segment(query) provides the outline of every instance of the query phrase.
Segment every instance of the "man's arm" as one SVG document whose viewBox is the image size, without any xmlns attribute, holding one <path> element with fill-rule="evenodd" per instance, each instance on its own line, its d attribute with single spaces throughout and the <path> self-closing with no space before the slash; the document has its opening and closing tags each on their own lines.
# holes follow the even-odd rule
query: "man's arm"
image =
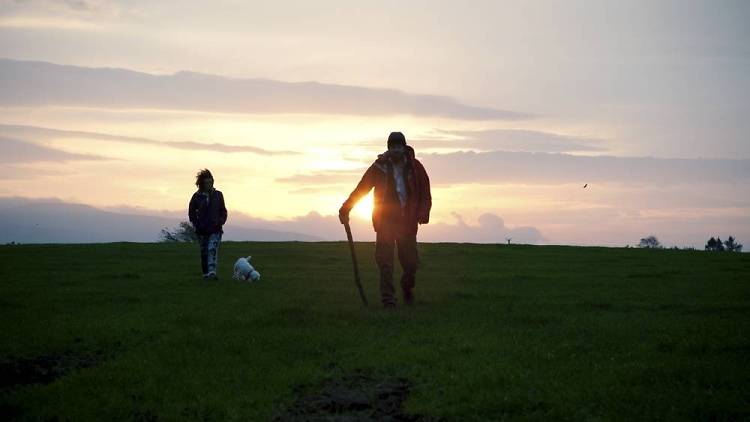
<svg viewBox="0 0 750 422">
<path fill-rule="evenodd" d="M 417 215 L 419 224 L 429 224 L 429 217 L 432 203 L 431 198 L 430 182 L 426 171 L 420 162 L 416 169 L 419 173 L 420 190 L 419 195 L 418 210 Z"/>
<path fill-rule="evenodd" d="M 370 166 L 361 179 L 346 201 L 344 202 L 339 211 L 339 219 L 342 224 L 348 223 L 349 219 L 349 213 L 356 203 L 363 197 L 368 194 L 370 190 L 374 187 L 374 183 L 375 171 L 374 166 Z"/>
<path fill-rule="evenodd" d="M 219 203 L 220 211 L 220 223 L 222 226 L 226 223 L 228 215 L 227 209 L 226 209 L 224 200 L 223 193 L 219 192 L 219 196 L 220 204 Z"/>
<path fill-rule="evenodd" d="M 191 198 L 188 208 L 188 217 L 191 224 L 195 227 L 197 224 L 197 217 L 195 209 L 195 202 L 196 198 L 195 193 Z"/>
</svg>

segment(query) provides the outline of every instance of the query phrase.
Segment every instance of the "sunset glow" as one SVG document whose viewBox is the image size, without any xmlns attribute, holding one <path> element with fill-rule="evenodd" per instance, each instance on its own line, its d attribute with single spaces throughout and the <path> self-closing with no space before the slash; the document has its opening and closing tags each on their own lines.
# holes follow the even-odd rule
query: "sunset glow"
<svg viewBox="0 0 750 422">
<path fill-rule="evenodd" d="M 445 2 L 431 5 L 429 13 L 415 4 L 380 6 L 334 1 L 337 18 L 311 6 L 230 2 L 212 11 L 195 4 L 100 1 L 80 3 L 0 1 L 0 149 L 0 197 L 54 200 L 112 210 L 148 212 L 182 216 L 198 169 L 210 168 L 225 195 L 238 224 L 278 225 L 313 214 L 335 224 L 337 209 L 384 147 L 389 132 L 402 131 L 432 178 L 433 212 L 430 225 L 420 228 L 426 240 L 482 240 L 484 232 L 501 241 L 514 230 L 528 230 L 522 242 L 627 245 L 647 234 L 657 234 L 668 244 L 697 245 L 708 235 L 750 237 L 748 110 L 749 69 L 743 41 L 750 38 L 742 13 L 719 12 L 707 4 L 625 7 L 616 2 L 579 10 L 564 3 L 480 2 L 472 9 Z M 373 201 L 369 195 L 354 210 L 358 236 L 366 236 Z M 340 228 L 333 226 L 323 238 L 340 238 Z M 487 229 L 488 214 L 503 224 Z M 683 20 L 673 21 L 674 7 L 681 10 Z M 657 16 L 664 26 L 648 24 Z M 726 37 L 713 29 L 728 28 Z"/>
</svg>

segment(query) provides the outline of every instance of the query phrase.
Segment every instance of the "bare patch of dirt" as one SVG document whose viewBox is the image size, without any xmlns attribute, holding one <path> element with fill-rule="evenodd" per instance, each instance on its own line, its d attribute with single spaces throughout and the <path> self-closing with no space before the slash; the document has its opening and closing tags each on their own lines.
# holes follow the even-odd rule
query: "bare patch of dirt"
<svg viewBox="0 0 750 422">
<path fill-rule="evenodd" d="M 93 367 L 107 357 L 104 351 L 100 351 L 80 353 L 68 352 L 60 354 L 51 354 L 28 358 L 9 359 L 4 361 L 0 361 L 0 390 L 14 389 L 19 386 L 33 384 L 48 384 L 74 370 Z"/>
<path fill-rule="evenodd" d="M 434 419 L 420 415 L 407 414 L 402 407 L 409 394 L 411 383 L 404 378 L 376 378 L 363 374 L 354 374 L 337 378 L 329 379 L 316 386 L 300 386 L 295 389 L 296 399 L 284 412 L 276 417 L 274 421 L 367 421 L 400 422 L 432 421 Z"/>
</svg>

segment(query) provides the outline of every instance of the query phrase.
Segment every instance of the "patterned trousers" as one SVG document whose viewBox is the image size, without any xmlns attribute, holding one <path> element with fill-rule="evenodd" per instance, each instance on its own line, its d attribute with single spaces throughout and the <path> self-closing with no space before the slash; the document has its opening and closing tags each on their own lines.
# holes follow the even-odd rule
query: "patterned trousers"
<svg viewBox="0 0 750 422">
<path fill-rule="evenodd" d="M 216 268 L 218 257 L 218 251 L 222 236 L 222 233 L 213 233 L 208 235 L 198 235 L 200 249 L 202 270 L 204 275 L 211 273 L 211 272 L 216 273 Z"/>
</svg>

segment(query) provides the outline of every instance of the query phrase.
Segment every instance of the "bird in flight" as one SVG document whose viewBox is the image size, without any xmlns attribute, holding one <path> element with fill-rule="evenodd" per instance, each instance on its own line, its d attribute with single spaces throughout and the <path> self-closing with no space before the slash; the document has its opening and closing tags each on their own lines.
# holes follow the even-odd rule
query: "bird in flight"
<svg viewBox="0 0 750 422">
<path fill-rule="evenodd" d="M 587 188 L 588 184 L 586 183 L 583 187 L 584 189 Z"/>
</svg>

